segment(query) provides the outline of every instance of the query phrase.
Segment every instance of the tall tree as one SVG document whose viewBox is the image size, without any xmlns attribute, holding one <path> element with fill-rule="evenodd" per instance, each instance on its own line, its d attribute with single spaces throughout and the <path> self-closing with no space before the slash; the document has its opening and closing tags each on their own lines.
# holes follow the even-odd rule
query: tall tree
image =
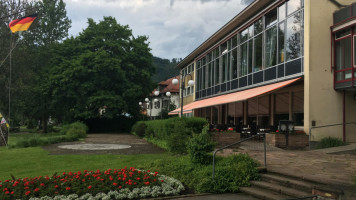
<svg viewBox="0 0 356 200">
<path fill-rule="evenodd" d="M 105 108 L 105 111 L 101 117 L 112 118 L 119 115 L 128 114 L 132 116 L 138 115 L 137 103 L 154 88 L 151 81 L 151 77 L 155 70 L 153 65 L 147 36 L 140 36 L 134 37 L 131 30 L 128 26 L 119 25 L 114 17 L 104 17 L 103 21 L 96 23 L 93 19 L 88 19 L 88 27 L 77 37 L 68 39 L 61 44 L 58 44 L 54 50 L 51 62 L 51 69 L 48 74 L 49 79 L 47 87 L 48 91 L 53 98 L 53 104 L 57 112 L 65 112 L 67 119 L 79 119 L 83 120 L 100 117 L 99 110 Z"/>
</svg>

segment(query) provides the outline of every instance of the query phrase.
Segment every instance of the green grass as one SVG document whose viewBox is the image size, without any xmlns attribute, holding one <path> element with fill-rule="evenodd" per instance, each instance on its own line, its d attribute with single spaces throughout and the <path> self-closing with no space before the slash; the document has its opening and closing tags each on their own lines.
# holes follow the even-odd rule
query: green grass
<svg viewBox="0 0 356 200">
<path fill-rule="evenodd" d="M 73 172 L 87 170 L 98 170 L 96 169 L 105 170 L 111 168 L 135 167 L 154 160 L 171 157 L 167 154 L 157 154 L 135 155 L 111 155 L 107 154 L 103 155 L 48 155 L 48 152 L 38 147 L 8 149 L 4 147 L 0 147 L 0 154 L 1 161 L 0 168 L 0 180 L 10 179 L 11 174 L 18 178 L 52 175 L 57 172 L 59 173 L 71 171 Z"/>
</svg>

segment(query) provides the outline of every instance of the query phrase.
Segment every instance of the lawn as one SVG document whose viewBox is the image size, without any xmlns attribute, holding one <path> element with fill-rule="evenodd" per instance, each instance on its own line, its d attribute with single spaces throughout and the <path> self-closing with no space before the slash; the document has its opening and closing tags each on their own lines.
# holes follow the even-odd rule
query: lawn
<svg viewBox="0 0 356 200">
<path fill-rule="evenodd" d="M 170 155 L 166 153 L 162 154 L 130 155 L 111 155 L 107 154 L 103 155 L 48 155 L 48 152 L 39 147 L 22 148 L 8 149 L 1 146 L 0 151 L 1 162 L 0 167 L 0 180 L 11 179 L 11 174 L 15 176 L 15 178 L 20 178 L 40 176 L 48 175 L 50 176 L 57 172 L 59 173 L 71 171 L 73 172 L 87 170 L 98 170 L 96 169 L 105 170 L 111 168 L 135 167 L 157 159 L 164 159 L 170 157 Z"/>
</svg>

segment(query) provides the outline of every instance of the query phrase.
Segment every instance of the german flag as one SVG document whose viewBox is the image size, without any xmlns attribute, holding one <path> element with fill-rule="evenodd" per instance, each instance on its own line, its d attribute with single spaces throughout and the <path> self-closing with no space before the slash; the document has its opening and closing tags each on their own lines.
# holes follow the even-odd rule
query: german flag
<svg viewBox="0 0 356 200">
<path fill-rule="evenodd" d="M 12 21 L 9 23 L 9 27 L 13 33 L 17 32 L 18 31 L 24 31 L 28 30 L 33 21 L 35 20 L 38 14 L 34 14 L 32 15 L 26 16 L 19 19 L 16 19 Z"/>
</svg>

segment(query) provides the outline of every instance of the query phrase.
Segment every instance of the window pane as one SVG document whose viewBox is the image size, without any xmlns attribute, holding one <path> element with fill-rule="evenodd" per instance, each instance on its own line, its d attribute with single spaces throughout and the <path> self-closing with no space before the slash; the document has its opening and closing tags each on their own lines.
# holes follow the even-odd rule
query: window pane
<svg viewBox="0 0 356 200">
<path fill-rule="evenodd" d="M 300 13 L 301 12 L 297 13 L 291 17 L 287 19 L 286 41 L 286 60 L 289 60 L 297 58 L 301 56 L 300 41 L 301 36 L 300 32 L 301 26 L 300 27 L 301 17 Z"/>
<path fill-rule="evenodd" d="M 219 84 L 220 83 L 219 76 L 219 59 L 216 59 L 215 62 L 215 79 L 214 77 L 215 81 L 215 85 Z"/>
<path fill-rule="evenodd" d="M 230 69 L 231 65 L 231 58 L 230 60 L 231 56 L 230 58 L 230 53 L 226 54 L 227 56 L 227 67 L 226 76 L 226 80 L 229 81 L 231 76 L 231 67 Z"/>
<path fill-rule="evenodd" d="M 237 36 L 236 35 L 232 37 L 232 48 L 236 47 L 237 45 Z"/>
<path fill-rule="evenodd" d="M 211 87 L 211 73 L 212 75 L 211 70 L 211 63 L 210 63 L 206 66 L 208 66 L 208 72 L 207 77 L 208 83 L 208 87 Z"/>
<path fill-rule="evenodd" d="M 254 66 L 253 70 L 254 72 L 258 71 L 262 69 L 262 34 L 256 37 L 255 36 L 254 43 Z"/>
<path fill-rule="evenodd" d="M 237 78 L 237 49 L 234 49 L 231 53 L 231 59 L 232 65 L 231 63 L 232 70 L 232 74 L 233 78 L 232 76 L 233 79 Z"/>
<path fill-rule="evenodd" d="M 287 2 L 287 7 L 288 15 L 289 15 L 298 10 L 301 8 L 301 1 L 299 0 L 291 0 Z"/>
<path fill-rule="evenodd" d="M 206 66 L 203 66 L 202 71 L 202 89 L 205 89 L 205 78 Z"/>
<path fill-rule="evenodd" d="M 263 30 L 263 26 L 262 19 L 259 19 L 259 20 L 255 22 L 254 27 L 254 34 L 256 35 L 262 31 Z"/>
<path fill-rule="evenodd" d="M 278 16 L 279 14 L 278 18 L 280 22 L 281 21 L 285 19 L 286 15 L 286 5 L 284 4 L 278 8 Z"/>
<path fill-rule="evenodd" d="M 277 22 L 277 9 L 275 9 L 265 15 L 265 26 L 266 28 L 271 26 Z"/>
<path fill-rule="evenodd" d="M 241 43 L 242 43 L 247 40 L 248 36 L 248 29 L 245 29 L 245 30 L 241 32 Z"/>
<path fill-rule="evenodd" d="M 283 63 L 284 61 L 284 46 L 285 32 L 284 23 L 282 23 L 279 25 L 278 34 L 278 53 L 279 51 L 278 56 L 278 63 Z"/>
<path fill-rule="evenodd" d="M 254 33 L 253 34 L 254 27 L 252 24 L 248 29 L 248 31 L 249 39 L 253 37 Z"/>
<path fill-rule="evenodd" d="M 252 71 L 252 62 L 253 58 L 252 60 L 253 56 L 253 40 L 249 40 L 249 45 L 248 50 L 249 48 L 248 63 L 248 73 L 251 73 Z"/>
<path fill-rule="evenodd" d="M 266 68 L 276 65 L 276 60 L 277 42 L 277 35 L 276 26 L 275 26 L 270 29 L 266 31 L 265 51 L 265 64 Z"/>
<path fill-rule="evenodd" d="M 221 65 L 222 69 L 222 83 L 226 81 L 226 66 L 227 68 L 226 63 L 227 65 L 226 58 L 227 58 L 225 53 L 224 55 L 220 57 L 222 66 Z"/>
<path fill-rule="evenodd" d="M 241 65 L 240 73 L 240 77 L 243 76 L 245 76 L 247 73 L 247 43 L 246 43 L 242 45 L 241 46 L 241 58 L 240 67 Z"/>
<path fill-rule="evenodd" d="M 343 40 L 342 40 L 344 44 L 343 47 L 344 45 L 344 56 L 345 64 L 344 68 L 351 68 L 351 38 L 347 38 Z"/>
<path fill-rule="evenodd" d="M 221 54 L 225 54 L 227 51 L 227 42 L 226 42 L 222 44 L 221 47 Z"/>
</svg>

